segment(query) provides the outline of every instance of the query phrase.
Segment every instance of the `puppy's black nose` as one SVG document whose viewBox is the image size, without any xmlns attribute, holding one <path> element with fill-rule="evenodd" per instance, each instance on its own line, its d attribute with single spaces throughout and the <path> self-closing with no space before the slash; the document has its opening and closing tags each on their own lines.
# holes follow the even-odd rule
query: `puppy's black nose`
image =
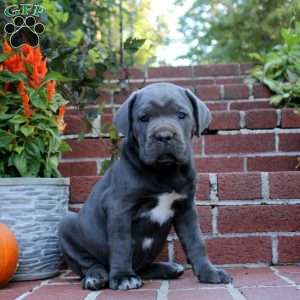
<svg viewBox="0 0 300 300">
<path fill-rule="evenodd" d="M 173 132 L 169 131 L 160 131 L 155 134 L 155 139 L 160 142 L 167 143 L 169 142 L 174 138 L 175 134 Z"/>
</svg>

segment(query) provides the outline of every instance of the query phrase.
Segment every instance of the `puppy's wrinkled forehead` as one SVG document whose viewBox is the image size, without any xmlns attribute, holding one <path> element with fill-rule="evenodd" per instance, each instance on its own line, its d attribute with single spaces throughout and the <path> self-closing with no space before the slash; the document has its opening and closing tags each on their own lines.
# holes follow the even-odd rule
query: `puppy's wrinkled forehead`
<svg viewBox="0 0 300 300">
<path fill-rule="evenodd" d="M 186 96 L 183 89 L 174 85 L 170 85 L 162 84 L 164 85 L 157 84 L 155 85 L 151 85 L 146 87 L 139 93 L 135 108 L 137 111 L 146 109 L 146 110 L 151 108 L 152 111 L 158 112 L 162 112 L 166 111 L 171 113 L 181 108 L 191 109 L 189 110 L 192 111 L 192 106 L 190 102 Z"/>
<path fill-rule="evenodd" d="M 168 114 L 181 113 L 183 112 L 189 115 L 192 112 L 194 124 L 194 134 L 200 136 L 204 129 L 207 128 L 211 120 L 211 114 L 207 106 L 191 91 L 170 83 L 155 83 L 145 87 L 138 91 L 132 93 L 121 106 L 114 118 L 114 123 L 120 133 L 124 134 L 126 137 L 129 134 L 133 120 L 136 120 L 137 116 L 137 110 L 141 109 L 144 105 L 150 104 L 150 109 L 155 105 L 160 108 L 160 112 Z M 162 107 L 166 107 L 166 110 L 161 111 Z"/>
</svg>

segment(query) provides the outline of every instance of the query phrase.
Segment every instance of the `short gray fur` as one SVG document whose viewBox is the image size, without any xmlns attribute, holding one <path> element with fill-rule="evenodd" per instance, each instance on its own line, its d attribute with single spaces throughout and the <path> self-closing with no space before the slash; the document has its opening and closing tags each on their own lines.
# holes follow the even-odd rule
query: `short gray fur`
<svg viewBox="0 0 300 300">
<path fill-rule="evenodd" d="M 114 121 L 119 131 L 125 136 L 120 159 L 116 160 L 101 180 L 95 184 L 87 200 L 78 214 L 70 213 L 61 223 L 59 233 L 61 248 L 69 267 L 81 277 L 83 288 L 98 289 L 108 286 L 113 289 L 130 289 L 142 287 L 142 278 L 163 279 L 178 278 L 184 269 L 173 263 L 158 263 L 154 261 L 161 251 L 173 224 L 187 256 L 192 265 L 194 273 L 200 281 L 212 283 L 227 283 L 232 279 L 226 272 L 212 265 L 207 255 L 204 241 L 201 235 L 194 200 L 196 181 L 196 174 L 192 150 L 192 136 L 199 136 L 208 125 L 211 119 L 211 114 L 204 102 L 197 98 L 191 91 L 169 83 L 159 83 L 149 85 L 131 95 L 119 109 Z"/>
</svg>

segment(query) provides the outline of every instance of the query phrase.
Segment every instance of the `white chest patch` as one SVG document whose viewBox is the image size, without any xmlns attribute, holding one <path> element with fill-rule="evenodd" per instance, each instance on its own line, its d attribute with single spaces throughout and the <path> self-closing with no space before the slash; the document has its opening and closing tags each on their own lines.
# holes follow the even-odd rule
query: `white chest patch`
<svg viewBox="0 0 300 300">
<path fill-rule="evenodd" d="M 152 209 L 149 213 L 150 214 L 150 218 L 153 222 L 157 222 L 161 225 L 167 221 L 174 216 L 174 212 L 172 208 L 171 208 L 173 203 L 178 200 L 185 198 L 185 195 L 183 195 L 179 194 L 174 191 L 170 193 L 164 193 L 158 196 L 158 202 L 157 206 Z"/>
<path fill-rule="evenodd" d="M 153 238 L 144 238 L 142 245 L 143 250 L 147 250 L 147 249 L 151 248 L 151 247 L 153 243 Z"/>
</svg>

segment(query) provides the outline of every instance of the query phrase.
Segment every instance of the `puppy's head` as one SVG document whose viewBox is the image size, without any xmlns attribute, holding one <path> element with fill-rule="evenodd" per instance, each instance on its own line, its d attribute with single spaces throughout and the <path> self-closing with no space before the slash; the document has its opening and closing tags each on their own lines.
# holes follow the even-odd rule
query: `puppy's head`
<svg viewBox="0 0 300 300">
<path fill-rule="evenodd" d="M 162 165 L 183 164 L 188 162 L 190 158 L 191 148 L 191 138 L 194 134 L 200 136 L 202 132 L 209 124 L 211 120 L 211 115 L 206 105 L 189 90 L 180 87 L 173 84 L 165 83 L 156 83 L 148 86 L 132 94 L 119 109 L 115 117 L 114 122 L 118 130 L 123 134 L 131 141 L 137 143 L 139 151 L 139 159 L 144 163 L 148 165 Z"/>
</svg>

